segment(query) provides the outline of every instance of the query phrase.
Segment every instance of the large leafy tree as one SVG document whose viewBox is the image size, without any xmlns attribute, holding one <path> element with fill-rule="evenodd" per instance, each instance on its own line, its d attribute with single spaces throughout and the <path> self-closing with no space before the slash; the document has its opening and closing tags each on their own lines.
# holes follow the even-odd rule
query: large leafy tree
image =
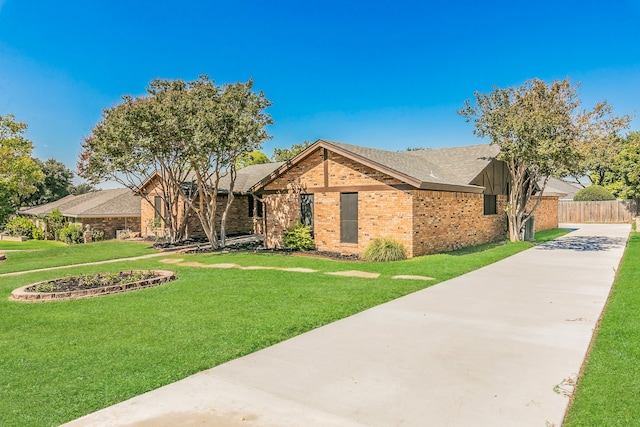
<svg viewBox="0 0 640 427">
<path fill-rule="evenodd" d="M 615 160 L 624 148 L 624 141 L 620 134 L 622 129 L 627 127 L 632 117 L 625 115 L 619 117 L 615 116 L 611 105 L 604 103 L 598 103 L 590 114 L 584 114 L 580 123 L 587 138 L 583 138 L 578 142 L 579 162 L 577 170 L 571 171 L 567 174 L 573 176 L 579 183 L 579 178 L 586 173 L 591 183 L 595 185 L 604 185 L 607 174 L 611 172 Z"/>
<path fill-rule="evenodd" d="M 204 77 L 191 84 L 192 114 L 196 125 L 193 143 L 187 151 L 189 162 L 193 168 L 195 193 L 186 198 L 199 219 L 212 246 L 225 245 L 226 231 L 226 221 L 234 196 L 233 192 L 235 183 L 238 160 L 244 153 L 258 150 L 264 141 L 269 138 L 265 128 L 272 123 L 271 117 L 264 110 L 272 104 L 262 92 L 252 91 L 253 82 L 230 84 L 220 88 Z M 219 236 L 216 226 L 217 203 L 221 179 L 228 175 L 227 202 L 222 212 Z"/>
<path fill-rule="evenodd" d="M 0 224 L 4 223 L 9 215 L 15 212 L 22 202 L 35 192 L 38 184 L 44 180 L 44 175 L 37 163 L 31 156 L 34 147 L 32 142 L 24 137 L 27 127 L 25 123 L 17 122 L 12 114 L 4 116 L 0 115 Z"/>
<path fill-rule="evenodd" d="M 244 153 L 257 150 L 268 136 L 264 128 L 271 123 L 271 117 L 262 111 L 271 104 L 263 94 L 252 91 L 252 82 L 231 84 L 220 87 L 206 76 L 201 76 L 198 80 L 187 82 L 180 80 L 153 80 L 147 89 L 148 95 L 136 98 L 124 97 L 122 103 L 104 111 L 103 118 L 83 144 L 79 165 L 80 175 L 94 182 L 111 179 L 140 192 L 155 208 L 152 198 L 156 193 L 145 193 L 143 184 L 152 176 L 160 189 L 163 206 L 158 212 L 173 241 L 182 239 L 189 211 L 194 212 L 199 219 L 213 247 L 218 247 L 220 237 L 224 246 L 224 227 L 229 207 L 233 200 L 233 188 L 238 158 Z M 224 208 L 220 233 L 216 227 L 217 201 L 221 179 L 227 175 L 230 186 L 228 202 Z M 188 212 L 181 213 L 185 202 Z"/>
<path fill-rule="evenodd" d="M 22 203 L 26 206 L 36 206 L 52 202 L 60 199 L 70 194 L 73 187 L 72 181 L 74 175 L 72 171 L 67 168 L 65 164 L 51 158 L 43 162 L 38 159 L 34 159 L 44 174 L 44 180 L 36 185 L 37 189 L 28 199 Z"/>
<path fill-rule="evenodd" d="M 629 132 L 622 141 L 622 149 L 618 155 L 614 158 L 611 164 L 611 169 L 605 176 L 603 182 L 607 189 L 611 191 L 616 197 L 621 199 L 640 198 L 640 132 Z"/>
<path fill-rule="evenodd" d="M 520 86 L 503 89 L 497 87 L 490 93 L 475 93 L 475 106 L 468 99 L 459 114 L 475 124 L 474 132 L 477 136 L 489 138 L 491 144 L 496 144 L 501 148 L 497 158 L 507 163 L 509 170 L 509 192 L 507 208 L 510 240 L 516 241 L 521 239 L 521 231 L 525 224 L 532 216 L 542 199 L 542 194 L 550 177 L 568 171 L 580 173 L 582 156 L 592 140 L 599 138 L 615 139 L 620 128 L 628 125 L 628 118 L 619 118 L 612 115 L 610 107 L 603 101 L 590 111 L 578 111 L 581 103 L 577 92 L 578 86 L 573 86 L 569 79 L 547 83 L 538 79 L 532 79 Z"/>
<path fill-rule="evenodd" d="M 78 166 L 79 174 L 92 183 L 113 180 L 137 192 L 153 206 L 169 234 L 170 241 L 181 240 L 185 229 L 187 215 L 180 215 L 181 184 L 187 180 L 191 170 L 184 153 L 186 144 L 193 139 L 188 113 L 187 84 L 182 81 L 153 80 L 149 85 L 146 96 L 137 97 L 125 96 L 120 104 L 103 111 L 103 117 L 83 143 Z M 158 206 L 153 199 L 158 195 L 163 202 Z"/>
</svg>

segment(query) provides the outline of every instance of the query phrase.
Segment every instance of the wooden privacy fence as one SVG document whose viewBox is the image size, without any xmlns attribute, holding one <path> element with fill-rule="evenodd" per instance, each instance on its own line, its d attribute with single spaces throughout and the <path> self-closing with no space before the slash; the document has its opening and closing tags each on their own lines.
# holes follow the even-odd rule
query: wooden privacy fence
<svg viewBox="0 0 640 427">
<path fill-rule="evenodd" d="M 578 223 L 630 223 L 639 213 L 639 199 L 630 199 L 628 200 L 602 201 L 588 201 L 584 202 L 578 201 L 559 201 L 559 222 Z"/>
</svg>

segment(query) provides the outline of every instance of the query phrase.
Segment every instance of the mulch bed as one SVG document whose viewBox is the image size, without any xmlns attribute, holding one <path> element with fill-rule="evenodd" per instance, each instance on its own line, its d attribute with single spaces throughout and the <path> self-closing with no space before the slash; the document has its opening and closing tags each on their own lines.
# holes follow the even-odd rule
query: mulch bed
<svg viewBox="0 0 640 427">
<path fill-rule="evenodd" d="M 151 279 L 158 275 L 151 271 L 131 271 L 108 274 L 97 274 L 70 276 L 38 283 L 25 288 L 25 292 L 64 292 L 99 288 L 107 286 L 122 285 L 133 282 Z"/>
<path fill-rule="evenodd" d="M 36 302 L 83 298 L 126 292 L 161 285 L 177 278 L 174 272 L 165 270 L 139 271 L 134 270 L 126 272 L 73 276 L 35 283 L 14 290 L 9 298 L 13 301 Z"/>
</svg>

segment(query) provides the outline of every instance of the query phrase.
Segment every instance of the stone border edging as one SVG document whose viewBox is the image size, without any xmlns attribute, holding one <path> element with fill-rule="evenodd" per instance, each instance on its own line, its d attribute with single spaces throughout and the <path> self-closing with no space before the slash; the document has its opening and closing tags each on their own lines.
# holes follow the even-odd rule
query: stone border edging
<svg viewBox="0 0 640 427">
<path fill-rule="evenodd" d="M 50 280 L 34 283 L 15 289 L 10 295 L 9 300 L 23 302 L 42 302 L 86 298 L 98 296 L 125 292 L 157 286 L 169 282 L 178 278 L 173 271 L 163 270 L 152 270 L 152 273 L 159 276 L 153 278 L 130 283 L 113 285 L 90 289 L 86 289 L 74 291 L 54 292 L 27 292 L 25 289 L 41 283 L 49 282 Z"/>
</svg>

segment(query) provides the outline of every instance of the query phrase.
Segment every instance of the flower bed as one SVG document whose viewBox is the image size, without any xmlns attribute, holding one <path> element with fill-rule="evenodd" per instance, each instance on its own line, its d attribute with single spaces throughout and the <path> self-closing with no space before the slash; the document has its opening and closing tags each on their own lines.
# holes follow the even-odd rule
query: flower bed
<svg viewBox="0 0 640 427">
<path fill-rule="evenodd" d="M 9 299 L 15 301 L 30 301 L 34 302 L 84 298 L 136 290 L 159 285 L 177 279 L 176 275 L 171 271 L 162 270 L 144 271 L 133 270 L 124 272 L 73 276 L 40 282 L 24 286 L 13 291 Z"/>
</svg>

